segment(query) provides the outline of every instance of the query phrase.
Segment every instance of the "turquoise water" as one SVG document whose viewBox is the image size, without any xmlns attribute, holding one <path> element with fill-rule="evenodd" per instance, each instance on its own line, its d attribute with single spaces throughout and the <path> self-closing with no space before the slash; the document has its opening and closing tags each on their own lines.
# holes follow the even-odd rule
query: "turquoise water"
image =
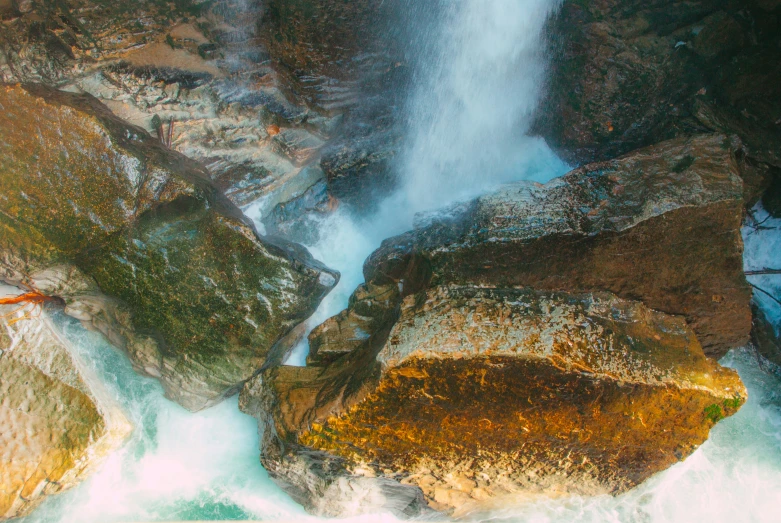
<svg viewBox="0 0 781 523">
<path fill-rule="evenodd" d="M 385 237 L 410 229 L 414 212 L 438 208 L 455 199 L 469 198 L 503 182 L 520 179 L 543 182 L 568 170 L 539 139 L 524 137 L 541 92 L 546 63 L 540 51 L 540 37 L 547 14 L 558 4 L 557 0 L 462 0 L 447 11 L 447 20 L 421 37 L 422 48 L 431 50 L 421 62 L 421 81 L 410 102 L 410 139 L 401 155 L 399 192 L 379 206 L 375 215 L 358 220 L 342 210 L 323 221 L 321 240 L 310 248 L 316 257 L 344 274 L 338 288 L 326 299 L 308 325 L 313 327 L 345 306 L 350 292 L 362 281 L 361 264 Z M 100 335 L 84 330 L 79 323 L 56 312 L 53 319 L 80 357 L 93 367 L 135 427 L 127 443 L 87 480 L 68 492 L 47 499 L 24 523 L 103 523 L 147 521 L 217 520 L 315 521 L 270 480 L 259 462 L 257 426 L 255 420 L 239 412 L 236 397 L 195 415 L 165 399 L 157 381 L 136 375 L 124 354 L 109 345 Z M 739 413 L 715 426 L 708 441 L 689 458 L 620 497 L 609 497 L 505 500 L 489 512 L 467 515 L 466 520 L 492 522 L 623 522 L 627 523 L 781 521 L 781 380 L 761 370 L 749 350 L 737 350 L 722 361 L 738 370 L 749 391 L 749 400 Z M 777 264 L 779 241 L 772 242 L 761 233 L 747 236 L 747 269 Z M 761 276 L 751 280 L 777 291 L 780 279 Z M 303 341 L 290 362 L 302 365 L 308 348 Z M 376 515 L 350 520 L 365 522 L 395 521 L 393 517 Z"/>
<path fill-rule="evenodd" d="M 259 519 L 264 520 L 299 520 L 306 514 L 270 480 L 259 462 L 257 426 L 255 420 L 239 411 L 236 396 L 213 408 L 193 414 L 164 398 L 162 388 L 156 380 L 136 375 L 125 355 L 113 347 L 99 334 L 87 331 L 76 321 L 56 311 L 52 318 L 81 359 L 93 368 L 125 412 L 135 430 L 121 450 L 112 455 L 101 468 L 76 488 L 49 499 L 23 522 L 99 522 L 104 523 L 124 521 L 223 520 Z"/>
<path fill-rule="evenodd" d="M 257 426 L 253 419 L 239 412 L 236 397 L 208 410 L 192 414 L 164 398 L 158 382 L 135 374 L 125 356 L 108 344 L 100 335 L 84 330 L 79 323 L 58 313 L 54 315 L 55 322 L 80 356 L 92 366 L 122 406 L 135 428 L 127 443 L 84 482 L 69 491 L 46 500 L 24 523 L 103 523 L 145 521 L 216 520 L 319 521 L 306 513 L 271 481 L 259 463 Z M 781 380 L 760 369 L 752 352 L 743 349 L 731 352 L 721 363 L 738 370 L 749 391 L 749 402 L 734 416 L 721 422 L 712 430 L 710 439 L 685 461 L 650 479 L 638 488 L 619 497 L 569 498 L 526 500 L 521 504 L 507 499 L 489 512 L 465 516 L 468 521 L 517 522 L 613 521 L 630 523 L 706 521 L 710 523 L 744 521 L 778 521 L 781 498 Z M 397 521 L 393 517 L 377 515 L 351 519 L 355 522 Z"/>
</svg>

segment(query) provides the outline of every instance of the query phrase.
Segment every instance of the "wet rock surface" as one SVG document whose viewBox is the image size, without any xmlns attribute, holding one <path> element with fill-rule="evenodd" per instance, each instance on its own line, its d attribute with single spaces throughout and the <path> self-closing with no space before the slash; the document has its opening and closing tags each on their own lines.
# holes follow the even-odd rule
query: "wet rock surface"
<svg viewBox="0 0 781 523">
<path fill-rule="evenodd" d="M 263 435 L 261 460 L 274 479 L 314 513 L 346 516 L 364 509 L 348 502 L 351 482 L 377 487 L 364 496 L 403 516 L 423 510 L 414 493 L 419 487 L 429 508 L 463 511 L 506 495 L 576 493 L 587 495 L 622 492 L 692 452 L 707 436 L 710 425 L 742 404 L 742 386 L 736 375 L 708 359 L 747 342 L 751 328 L 750 291 L 743 274 L 740 226 L 744 210 L 743 185 L 736 156 L 741 144 L 722 135 L 706 135 L 661 143 L 612 161 L 587 165 L 547 184 L 517 183 L 472 201 L 420 217 L 414 230 L 386 241 L 364 264 L 365 283 L 352 294 L 348 308 L 312 331 L 307 368 L 271 367 L 250 381 L 241 392 L 241 408 L 258 418 Z M 413 490 L 381 494 L 376 490 L 392 479 Z"/>
<path fill-rule="evenodd" d="M 387 195 L 396 183 L 390 166 L 398 152 L 402 138 L 397 112 L 410 76 L 401 19 L 410 8 L 397 1 L 369 0 L 348 1 L 336 0 L 306 0 L 298 2 L 273 0 L 268 3 L 260 24 L 259 34 L 277 68 L 289 80 L 284 84 L 293 95 L 330 115 L 341 115 L 333 140 L 323 149 L 320 163 L 329 187 L 329 193 L 349 205 L 357 212 L 366 212 L 373 195 Z"/>
<path fill-rule="evenodd" d="M 71 355 L 41 311 L 28 305 L 20 309 L 19 305 L 0 306 L 0 386 L 0 519 L 20 516 L 28 513 L 47 496 L 72 486 L 112 451 L 119 446 L 130 431 L 130 426 L 116 405 L 110 400 L 97 382 L 83 376 L 84 368 Z M 17 289 L 1 286 L 0 292 L 3 296 Z"/>
<path fill-rule="evenodd" d="M 685 316 L 709 356 L 718 357 L 747 342 L 750 329 L 750 290 L 743 274 L 740 226 L 743 214 L 743 183 L 730 139 L 722 135 L 706 135 L 663 142 L 611 161 L 589 164 L 543 186 L 521 183 L 462 205 L 420 219 L 417 229 L 388 241 L 365 262 L 364 271 L 368 282 L 400 284 L 403 294 L 414 293 L 421 286 L 454 282 L 496 286 L 531 286 L 542 290 L 609 291 L 627 299 L 636 299 L 657 310 Z"/>
<path fill-rule="evenodd" d="M 304 248 L 279 240 L 260 239 L 250 221 L 215 186 L 202 166 L 166 148 L 141 129 L 125 124 L 91 96 L 67 94 L 42 87 L 0 87 L 2 150 L 2 229 L 3 279 L 10 283 L 27 285 L 67 301 L 67 312 L 106 334 L 113 343 L 127 350 L 137 369 L 160 379 L 169 397 L 194 410 L 210 405 L 234 391 L 260 367 L 276 342 L 310 314 L 339 277 L 315 262 Z"/>
<path fill-rule="evenodd" d="M 429 289 L 405 298 L 396 320 L 337 360 L 315 356 L 307 368 L 281 367 L 269 369 L 248 383 L 241 395 L 241 409 L 258 417 L 264 430 L 262 462 L 274 479 L 314 513 L 347 516 L 367 509 L 352 499 L 350 485 L 357 484 L 375 504 L 371 509 L 388 509 L 405 516 L 422 511 L 418 488 L 431 509 L 463 512 L 512 494 L 614 493 L 626 490 L 691 453 L 705 439 L 713 423 L 738 409 L 746 395 L 737 375 L 706 358 L 694 334 L 682 318 L 669 316 L 607 293 L 581 294 L 449 285 Z M 399 483 L 395 492 L 386 491 L 389 479 Z"/>
<path fill-rule="evenodd" d="M 752 304 L 753 320 L 753 324 L 751 340 L 753 345 L 757 351 L 765 360 L 769 361 L 777 372 L 781 369 L 781 335 L 780 337 L 776 326 L 769 318 L 765 311 L 758 304 Z"/>
<path fill-rule="evenodd" d="M 65 90 L 92 94 L 106 104 L 117 116 L 144 129 L 166 145 L 204 164 L 217 185 L 239 206 L 253 205 L 261 221 L 279 204 L 298 198 L 324 177 L 319 165 L 321 150 L 334 131 L 340 116 L 327 116 L 324 110 L 308 107 L 305 100 L 296 101 L 287 85 L 288 79 L 269 63 L 269 56 L 256 26 L 264 10 L 258 2 L 228 1 L 167 3 L 148 0 L 133 3 L 132 9 L 120 4 L 106 4 L 85 0 L 70 0 L 63 2 L 32 1 L 5 22 L 0 35 L 0 79 L 9 82 L 39 82 Z M 63 55 L 54 48 L 68 49 Z"/>
</svg>

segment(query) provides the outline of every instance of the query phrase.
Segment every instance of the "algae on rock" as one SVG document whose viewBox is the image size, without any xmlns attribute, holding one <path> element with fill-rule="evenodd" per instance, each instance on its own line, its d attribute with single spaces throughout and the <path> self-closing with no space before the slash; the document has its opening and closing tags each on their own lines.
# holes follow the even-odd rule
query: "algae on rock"
<svg viewBox="0 0 781 523">
<path fill-rule="evenodd" d="M 242 394 L 242 408 L 258 417 L 264 429 L 262 462 L 272 476 L 311 511 L 331 515 L 352 515 L 357 508 L 352 502 L 353 483 L 368 491 L 373 482 L 382 507 L 407 516 L 426 509 L 414 491 L 421 489 L 429 506 L 443 511 L 466 510 L 489 500 L 518 493 L 547 495 L 565 493 L 588 495 L 623 492 L 692 453 L 706 439 L 714 421 L 711 411 L 717 410 L 720 418 L 736 412 L 747 395 L 736 373 L 709 360 L 686 322 L 608 293 L 578 294 L 517 289 L 449 285 L 432 288 L 406 298 L 393 328 L 335 361 L 306 368 L 271 367 L 247 384 Z M 397 491 L 388 493 L 388 480 L 398 481 Z"/>
</svg>

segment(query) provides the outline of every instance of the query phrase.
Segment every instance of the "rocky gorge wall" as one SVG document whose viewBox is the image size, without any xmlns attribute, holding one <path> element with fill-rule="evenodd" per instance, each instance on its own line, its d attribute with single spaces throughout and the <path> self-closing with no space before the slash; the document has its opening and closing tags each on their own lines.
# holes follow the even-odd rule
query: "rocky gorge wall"
<svg viewBox="0 0 781 523">
<path fill-rule="evenodd" d="M 673 0 L 649 2 L 621 2 L 608 0 L 596 2 L 565 1 L 557 15 L 549 22 L 549 52 L 552 58 L 552 72 L 546 97 L 540 108 L 536 129 L 566 159 L 577 164 L 609 159 L 637 148 L 679 136 L 708 132 L 735 134 L 745 143 L 747 158 L 766 175 L 762 185 L 777 184 L 781 143 L 781 115 L 780 68 L 781 3 L 771 1 L 716 2 L 712 1 L 680 2 Z"/>
</svg>

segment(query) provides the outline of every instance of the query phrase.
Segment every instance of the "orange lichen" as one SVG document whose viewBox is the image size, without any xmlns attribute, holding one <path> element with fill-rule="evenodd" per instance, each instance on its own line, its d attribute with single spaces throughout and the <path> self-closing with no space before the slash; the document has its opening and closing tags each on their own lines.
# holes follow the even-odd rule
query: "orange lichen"
<svg viewBox="0 0 781 523">
<path fill-rule="evenodd" d="M 705 390 L 623 383 L 609 379 L 598 379 L 586 373 L 564 371 L 544 360 L 499 357 L 450 360 L 414 359 L 387 374 L 373 394 L 341 416 L 331 418 L 300 436 L 299 441 L 309 447 L 330 452 L 358 463 L 376 463 L 381 470 L 414 471 L 423 463 L 446 470 L 449 463 L 474 461 L 474 467 L 486 472 L 498 462 L 514 477 L 536 467 L 562 471 L 574 479 L 585 474 L 599 482 L 607 491 L 622 492 L 692 453 L 707 437 L 714 421 L 705 414 L 709 405 L 725 403 L 725 415 L 733 414 L 745 399 L 739 395 L 729 403 Z"/>
</svg>

